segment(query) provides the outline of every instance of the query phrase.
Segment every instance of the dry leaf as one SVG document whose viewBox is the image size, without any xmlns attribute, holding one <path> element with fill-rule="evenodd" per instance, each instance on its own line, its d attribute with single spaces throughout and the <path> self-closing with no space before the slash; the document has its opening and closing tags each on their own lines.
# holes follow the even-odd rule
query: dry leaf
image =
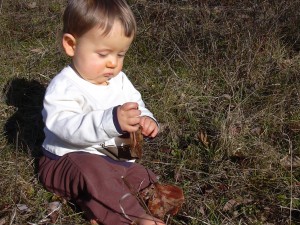
<svg viewBox="0 0 300 225">
<path fill-rule="evenodd" d="M 45 51 L 41 48 L 37 48 L 29 50 L 31 51 L 31 52 L 40 54 L 44 52 Z"/>
<path fill-rule="evenodd" d="M 253 200 L 245 198 L 238 197 L 237 199 L 233 199 L 229 200 L 225 205 L 224 204 L 223 211 L 228 212 L 228 211 L 232 211 L 238 206 L 242 204 L 247 204 L 253 201 Z"/>
<path fill-rule="evenodd" d="M 18 209 L 21 213 L 25 212 L 29 212 L 32 210 L 29 209 L 27 205 L 23 204 L 18 204 L 16 205 Z"/>
<path fill-rule="evenodd" d="M 231 95 L 227 94 L 223 94 L 222 97 L 224 97 L 224 98 L 229 100 L 233 97 Z"/>
<path fill-rule="evenodd" d="M 289 122 L 288 127 L 292 132 L 297 133 L 300 131 L 300 122 L 299 121 L 295 121 L 290 123 Z"/>
<path fill-rule="evenodd" d="M 206 131 L 201 130 L 200 132 L 199 130 L 198 137 L 198 138 L 205 147 L 208 148 L 209 146 L 209 142 L 208 140 Z"/>
<path fill-rule="evenodd" d="M 143 137 L 141 127 L 135 132 L 131 132 L 130 135 L 130 152 L 132 157 L 135 158 L 139 158 L 139 160 L 142 156 Z"/>
<path fill-rule="evenodd" d="M 33 9 L 37 7 L 37 3 L 36 2 L 33 2 L 29 3 L 26 5 L 28 9 Z"/>
<path fill-rule="evenodd" d="M 158 218 L 162 219 L 167 215 L 173 215 L 177 214 L 181 207 L 184 202 L 184 197 L 182 189 L 176 186 L 172 185 L 164 185 L 156 183 L 149 188 L 148 188 L 142 191 L 140 195 L 147 204 L 148 208 L 152 215 Z"/>
<path fill-rule="evenodd" d="M 174 177 L 176 182 L 181 181 L 183 180 L 183 176 L 181 170 L 181 168 L 176 168 L 178 169 L 175 169 Z"/>
<path fill-rule="evenodd" d="M 206 214 L 203 206 L 200 206 L 199 211 L 202 215 L 203 216 L 207 215 Z"/>
<path fill-rule="evenodd" d="M 290 155 L 286 155 L 285 157 L 280 160 L 280 162 L 281 166 L 282 166 L 287 169 L 292 168 L 290 167 L 295 168 L 296 168 L 300 167 L 300 157 L 296 156 L 291 157 Z"/>
<path fill-rule="evenodd" d="M 242 125 L 241 123 L 238 123 L 234 124 L 229 127 L 229 131 L 232 136 L 236 136 L 240 134 L 242 130 Z"/>
<path fill-rule="evenodd" d="M 251 134 L 256 135 L 258 136 L 262 134 L 263 131 L 261 127 L 256 127 L 250 130 Z"/>
<path fill-rule="evenodd" d="M 49 214 L 48 215 L 51 221 L 51 223 L 55 223 L 57 221 L 59 214 L 59 212 L 61 208 L 61 203 L 57 201 L 53 202 L 52 202 L 48 204 L 48 210 Z"/>
<path fill-rule="evenodd" d="M 4 217 L 0 219 L 0 225 L 3 225 L 8 224 L 9 217 L 8 219 L 8 217 Z"/>
<path fill-rule="evenodd" d="M 234 207 L 239 206 L 237 205 L 241 204 L 234 199 L 232 199 L 227 202 L 226 203 L 223 208 L 223 211 L 227 212 L 228 211 L 232 211 Z"/>
</svg>

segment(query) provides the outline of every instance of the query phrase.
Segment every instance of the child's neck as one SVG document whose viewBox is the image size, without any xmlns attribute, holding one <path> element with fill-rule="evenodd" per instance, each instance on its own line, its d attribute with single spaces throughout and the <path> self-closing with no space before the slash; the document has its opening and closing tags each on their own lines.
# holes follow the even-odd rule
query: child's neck
<svg viewBox="0 0 300 225">
<path fill-rule="evenodd" d="M 72 62 L 70 65 L 70 66 L 78 76 L 84 80 L 87 80 L 83 78 L 80 74 Z M 107 86 L 110 84 L 108 83 L 110 82 L 106 81 L 100 84 L 96 84 L 94 85 Z M 90 83 L 92 83 L 91 81 Z"/>
</svg>

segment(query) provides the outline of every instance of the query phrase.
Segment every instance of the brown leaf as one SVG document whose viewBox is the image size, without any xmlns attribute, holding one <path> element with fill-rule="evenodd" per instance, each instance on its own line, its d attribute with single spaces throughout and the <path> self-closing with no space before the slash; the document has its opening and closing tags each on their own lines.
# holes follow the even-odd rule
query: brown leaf
<svg viewBox="0 0 300 225">
<path fill-rule="evenodd" d="M 238 123 L 234 124 L 229 127 L 229 131 L 232 136 L 236 136 L 240 134 L 242 130 L 242 126 L 241 123 Z"/>
<path fill-rule="evenodd" d="M 7 217 L 2 217 L 4 218 L 0 218 L 0 225 L 4 225 L 9 223 L 8 222 L 9 218 Z"/>
<path fill-rule="evenodd" d="M 164 185 L 156 183 L 155 185 L 154 183 L 153 195 L 149 198 L 148 203 L 148 208 L 152 215 L 158 218 L 163 219 L 165 215 L 173 215 L 177 214 L 181 207 L 184 202 L 184 197 L 182 189 L 176 186 L 172 185 Z"/>
<path fill-rule="evenodd" d="M 223 211 L 228 212 L 228 211 L 232 211 L 238 206 L 242 204 L 244 204 L 244 205 L 249 203 L 253 201 L 252 199 L 237 197 L 239 198 L 233 199 L 232 199 L 227 202 L 226 203 L 223 208 Z"/>
<path fill-rule="evenodd" d="M 227 94 L 223 94 L 222 97 L 224 97 L 224 98 L 229 100 L 233 97 L 231 95 Z"/>
<path fill-rule="evenodd" d="M 198 138 L 205 147 L 207 148 L 209 147 L 209 143 L 207 135 L 207 132 L 202 130 L 200 130 L 198 134 Z"/>
<path fill-rule="evenodd" d="M 298 121 L 294 121 L 288 124 L 288 128 L 293 132 L 295 133 L 299 133 L 300 129 L 300 122 Z"/>
<path fill-rule="evenodd" d="M 28 207 L 27 205 L 23 204 L 18 204 L 16 205 L 18 209 L 21 213 L 27 212 L 30 212 L 31 211 Z"/>
<path fill-rule="evenodd" d="M 176 168 L 178 169 L 175 169 L 174 177 L 176 182 L 181 181 L 183 180 L 182 171 L 181 173 L 181 168 Z"/>
<path fill-rule="evenodd" d="M 37 48 L 29 50 L 34 53 L 38 53 L 39 54 L 44 52 L 45 51 L 41 48 Z"/>
<path fill-rule="evenodd" d="M 260 135 L 264 132 L 263 131 L 261 127 L 256 127 L 250 130 L 251 134 L 259 136 Z"/>
<path fill-rule="evenodd" d="M 53 202 L 50 202 L 48 205 L 48 213 L 49 213 L 48 215 L 51 221 L 51 223 L 55 223 L 57 221 L 61 207 L 61 203 L 57 201 Z"/>
<path fill-rule="evenodd" d="M 227 202 L 226 203 L 223 208 L 223 211 L 227 212 L 228 211 L 232 211 L 235 207 L 239 205 L 240 203 L 235 200 L 236 199 L 232 199 Z"/>
<path fill-rule="evenodd" d="M 203 216 L 207 215 L 206 214 L 203 206 L 200 206 L 199 211 L 202 215 Z"/>
<path fill-rule="evenodd" d="M 280 162 L 281 166 L 282 166 L 287 169 L 292 168 L 290 167 L 295 168 L 299 168 L 300 166 L 300 157 L 296 156 L 291 157 L 291 155 L 286 155 L 285 157 L 280 160 Z"/>
<path fill-rule="evenodd" d="M 33 9 L 37 7 L 37 3 L 34 1 L 32 2 L 31 2 L 26 5 L 28 9 Z"/>
<path fill-rule="evenodd" d="M 130 135 L 130 152 L 132 157 L 141 159 L 143 152 L 142 153 L 143 140 L 143 136 L 141 131 L 141 127 L 135 132 L 131 132 Z"/>
</svg>

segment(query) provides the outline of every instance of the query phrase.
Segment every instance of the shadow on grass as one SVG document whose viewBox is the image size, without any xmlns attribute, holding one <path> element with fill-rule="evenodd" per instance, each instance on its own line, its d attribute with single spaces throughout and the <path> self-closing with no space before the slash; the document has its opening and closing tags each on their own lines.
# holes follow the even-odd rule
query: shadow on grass
<svg viewBox="0 0 300 225">
<path fill-rule="evenodd" d="M 43 106 L 43 99 L 45 92 L 45 87 L 36 80 L 28 80 L 24 78 L 16 78 L 9 81 L 5 86 L 3 90 L 3 94 L 7 105 L 15 107 L 16 109 L 15 113 L 10 117 L 4 126 L 4 132 L 7 139 L 8 143 L 18 146 L 18 150 L 29 153 L 27 154 L 35 159 L 35 173 L 37 170 L 37 165 L 39 157 L 42 155 L 41 149 L 41 145 L 44 138 L 43 128 L 44 126 L 42 119 L 41 111 Z"/>
<path fill-rule="evenodd" d="M 3 94 L 6 104 L 15 108 L 15 112 L 7 121 L 4 126 L 4 133 L 9 144 L 17 146 L 17 150 L 28 154 L 28 156 L 34 158 L 34 171 L 36 175 L 38 172 L 38 164 L 39 160 L 42 155 L 41 146 L 44 139 L 44 131 L 43 133 L 44 124 L 42 118 L 41 112 L 43 108 L 43 100 L 45 92 L 45 86 L 35 80 L 28 80 L 24 78 L 15 78 L 6 83 L 3 89 Z M 74 211 L 78 213 L 82 212 L 80 208 L 73 203 L 69 204 L 69 205 Z"/>
</svg>

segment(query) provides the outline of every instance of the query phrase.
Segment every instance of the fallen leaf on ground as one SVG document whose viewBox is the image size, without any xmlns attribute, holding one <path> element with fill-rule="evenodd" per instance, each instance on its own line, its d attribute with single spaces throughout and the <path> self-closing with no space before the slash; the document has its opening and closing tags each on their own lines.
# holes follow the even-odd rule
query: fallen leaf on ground
<svg viewBox="0 0 300 225">
<path fill-rule="evenodd" d="M 239 198 L 228 200 L 230 201 L 226 202 L 223 208 L 223 211 L 228 212 L 228 211 L 232 211 L 238 206 L 243 204 L 244 205 L 245 205 L 252 202 L 253 200 L 248 198 L 244 198 L 238 197 Z"/>
<path fill-rule="evenodd" d="M 4 217 L 0 219 L 0 225 L 3 225 L 8 224 L 8 219 L 10 218 L 6 217 Z"/>
<path fill-rule="evenodd" d="M 28 9 L 33 9 L 37 7 L 37 3 L 36 2 L 33 2 L 29 3 L 26 5 Z"/>
<path fill-rule="evenodd" d="M 199 130 L 198 137 L 198 138 L 205 147 L 207 148 L 209 147 L 209 143 L 207 135 L 207 132 L 202 130 L 200 132 Z"/>
<path fill-rule="evenodd" d="M 23 204 L 18 204 L 16 205 L 18 209 L 21 213 L 25 212 L 29 212 L 32 210 L 29 209 L 27 205 Z"/>
<path fill-rule="evenodd" d="M 232 211 L 232 209 L 233 209 L 240 204 L 234 199 L 232 199 L 227 202 L 226 203 L 223 208 L 223 211 L 227 212 L 228 211 Z"/>
<path fill-rule="evenodd" d="M 52 223 L 55 223 L 56 222 L 59 215 L 59 214 L 61 207 L 61 203 L 57 201 L 53 202 L 50 202 L 48 205 L 48 213 L 49 213 L 48 215 Z"/>
<path fill-rule="evenodd" d="M 296 168 L 300 167 L 300 157 L 296 156 L 287 155 L 281 159 L 280 162 L 281 166 L 282 166 L 287 169 L 292 168 L 290 167 L 295 168 Z"/>
<path fill-rule="evenodd" d="M 38 53 L 39 54 L 44 52 L 45 51 L 41 48 L 37 48 L 29 50 L 34 53 Z"/>
<path fill-rule="evenodd" d="M 156 183 L 149 188 L 145 190 L 141 194 L 141 196 L 146 203 L 148 208 L 152 215 L 158 218 L 162 219 L 167 215 L 176 215 L 184 202 L 184 197 L 182 189 L 176 186 L 167 184 L 165 185 Z"/>
</svg>

